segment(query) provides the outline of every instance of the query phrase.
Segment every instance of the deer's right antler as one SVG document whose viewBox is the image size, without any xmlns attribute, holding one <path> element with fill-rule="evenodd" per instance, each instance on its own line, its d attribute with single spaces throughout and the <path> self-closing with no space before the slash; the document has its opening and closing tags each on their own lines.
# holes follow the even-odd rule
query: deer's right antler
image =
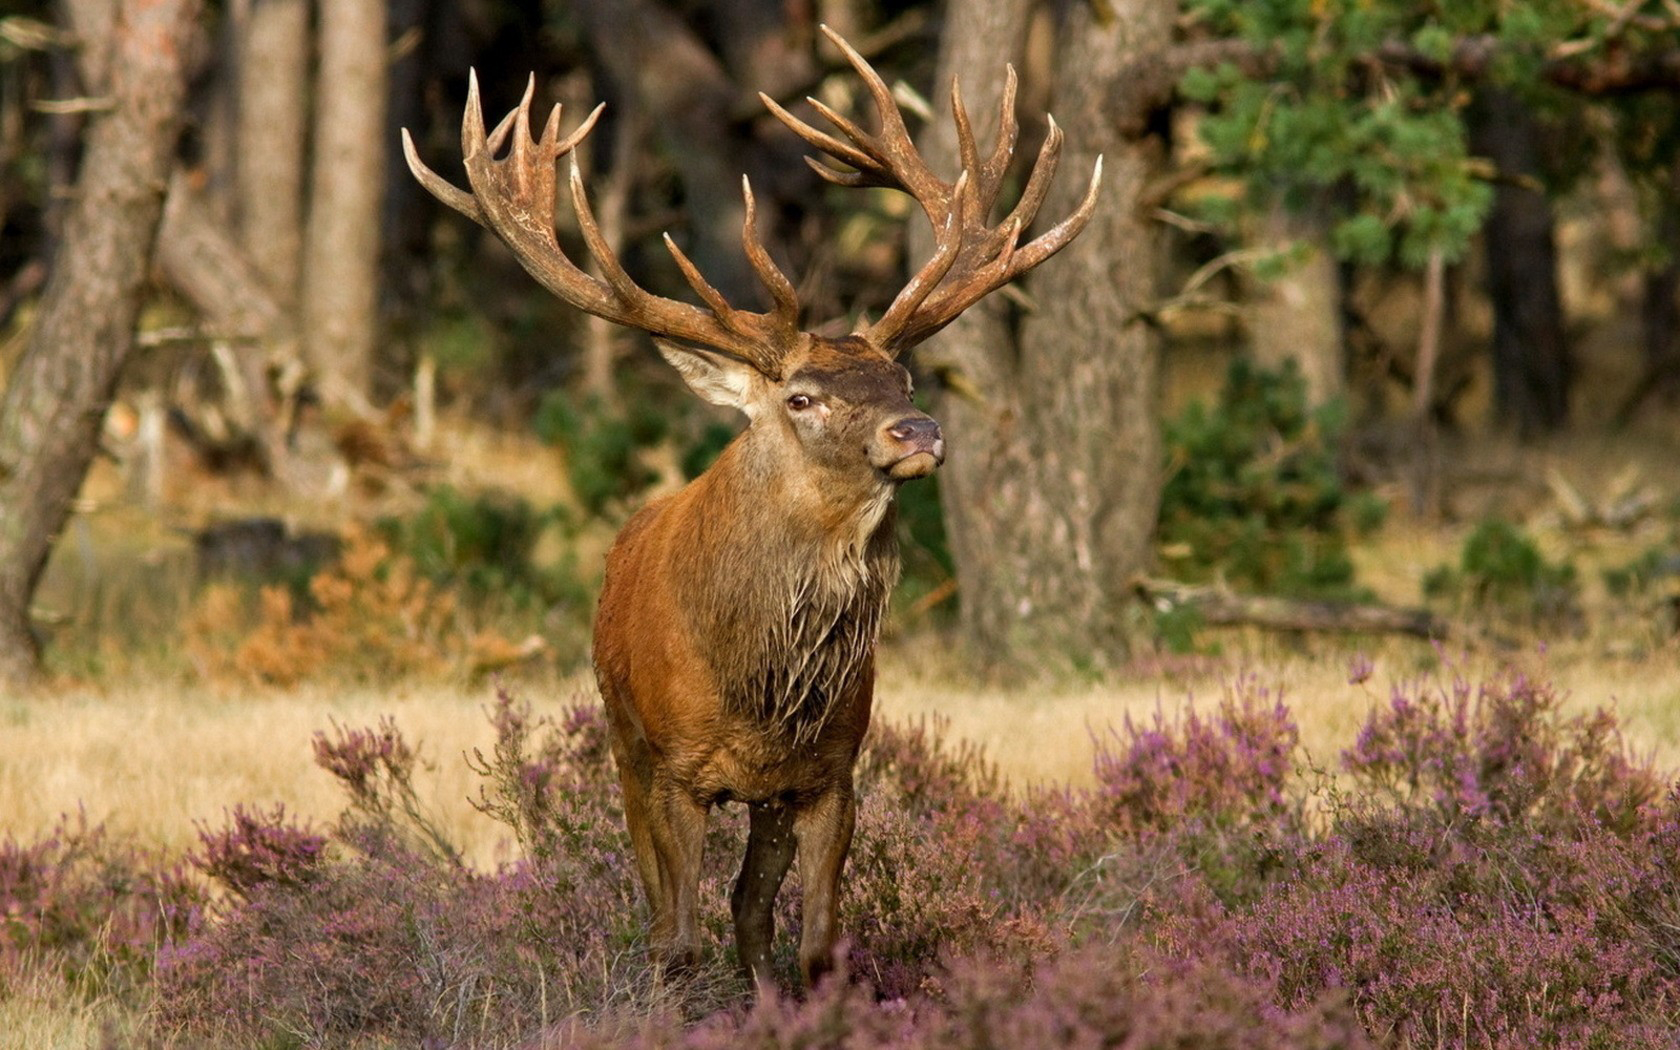
<svg viewBox="0 0 1680 1050">
<path fill-rule="evenodd" d="M 824 179 L 844 186 L 883 186 L 904 190 L 920 204 L 937 234 L 934 254 L 895 299 L 883 317 L 858 332 L 888 353 L 902 354 L 944 327 L 979 299 L 1052 256 L 1081 232 L 1095 210 L 1102 166 L 1098 157 L 1087 194 L 1072 215 L 1025 245 L 1016 245 L 1021 233 L 1032 224 L 1048 190 L 1061 149 L 1062 133 L 1051 118 L 1047 135 L 1018 203 L 998 226 L 987 226 L 1012 158 L 1018 131 L 1014 115 L 1016 75 L 1008 66 L 996 141 L 992 153 L 982 161 L 956 79 L 951 88 L 963 170 L 953 183 L 934 174 L 916 148 L 889 88 L 872 66 L 836 32 L 824 25 L 821 32 L 843 53 L 865 83 L 878 111 L 881 131 L 874 135 L 813 97 L 807 101 L 844 136 L 844 140 L 807 124 L 762 93 L 760 99 L 782 122 L 814 148 L 854 170 L 837 170 L 811 157 L 806 160 Z"/>
<path fill-rule="evenodd" d="M 732 307 L 668 236 L 665 245 L 707 309 L 647 292 L 631 279 L 600 232 L 574 160 L 568 186 L 586 245 L 602 276 L 598 279 L 576 266 L 560 248 L 553 225 L 558 161 L 570 154 L 592 130 L 603 108 L 599 105 L 570 136 L 560 137 L 561 106 L 555 105 L 539 139 L 531 136 L 530 109 L 535 87 L 533 76 L 518 107 L 486 134 L 475 72 L 471 77 L 462 128 L 462 151 L 471 194 L 458 189 L 422 163 L 407 129 L 402 133 L 405 156 L 415 177 L 440 201 L 489 229 L 507 243 L 526 270 L 555 295 L 582 311 L 658 336 L 711 349 L 749 364 L 774 380 L 780 380 L 784 357 L 800 340 L 797 297 L 792 283 L 775 265 L 757 235 L 754 197 L 743 177 L 746 215 L 742 239 L 750 264 L 771 295 L 773 310 L 761 314 Z M 511 140 L 506 157 L 496 157 Z"/>
</svg>

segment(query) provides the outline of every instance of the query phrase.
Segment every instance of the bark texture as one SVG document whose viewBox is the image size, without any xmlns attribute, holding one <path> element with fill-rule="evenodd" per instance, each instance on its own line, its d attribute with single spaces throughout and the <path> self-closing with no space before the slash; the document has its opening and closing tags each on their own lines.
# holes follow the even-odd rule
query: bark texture
<svg viewBox="0 0 1680 1050">
<path fill-rule="evenodd" d="M 1034 307 L 1014 326 L 1001 296 L 977 307 L 925 348 L 923 362 L 945 378 L 937 412 L 951 437 L 952 456 L 940 475 L 966 634 L 976 653 L 1006 670 L 1074 670 L 1106 666 L 1124 654 L 1132 578 L 1149 564 L 1159 489 L 1156 338 L 1137 318 L 1156 298 L 1156 236 L 1139 201 L 1161 164 L 1161 147 L 1146 112 L 1117 112 L 1114 102 L 1130 67 L 1170 42 L 1175 5 L 1127 0 L 1101 25 L 1088 4 L 1068 4 L 1057 42 L 1052 105 L 1066 132 L 1060 175 L 1041 213 L 1051 222 L 1073 210 L 1098 153 L 1105 155 L 1104 197 L 1083 235 L 1025 281 Z M 1024 36 L 1027 8 L 1012 0 L 953 8 L 942 48 L 940 82 L 958 73 L 971 113 L 994 111 L 1004 63 Z M 954 134 L 947 129 L 949 105 L 941 86 L 941 113 L 924 148 L 935 165 L 955 170 Z"/>
<path fill-rule="evenodd" d="M 0 401 L 0 682 L 23 684 L 39 674 L 39 649 L 28 622 L 29 602 L 95 450 L 104 410 L 133 343 L 141 293 L 174 153 L 184 97 L 187 44 L 200 10 L 199 0 L 123 0 L 113 25 L 109 89 L 112 108 L 92 120 L 77 194 L 66 223 L 64 238 L 29 344 Z"/>
<path fill-rule="evenodd" d="M 1496 185 L 1494 203 L 1484 227 L 1488 289 L 1495 313 L 1494 346 L 1495 401 L 1499 417 L 1525 437 L 1556 431 L 1566 423 L 1572 372 L 1558 287 L 1554 220 L 1549 200 L 1540 187 L 1530 184 L 1542 174 L 1543 133 L 1538 121 L 1522 101 L 1503 89 L 1488 87 L 1480 90 L 1470 113 L 1472 141 L 1477 151 L 1492 160 L 1504 178 Z"/>
<path fill-rule="evenodd" d="M 297 301 L 301 269 L 310 40 L 308 0 L 257 0 L 252 4 L 239 59 L 237 179 L 240 241 L 272 296 L 281 305 L 288 308 Z"/>
<path fill-rule="evenodd" d="M 1280 201 L 1274 201 L 1257 220 L 1251 237 L 1259 246 L 1290 253 L 1282 273 L 1249 279 L 1245 312 L 1251 353 L 1257 363 L 1275 371 L 1293 361 L 1305 381 L 1309 403 L 1318 406 L 1343 394 L 1345 387 L 1340 274 L 1329 244 L 1327 227 L 1317 214 L 1291 210 Z"/>
<path fill-rule="evenodd" d="M 385 0 L 334 0 L 319 5 L 319 57 L 315 96 L 315 131 L 303 280 L 304 340 L 307 358 L 330 401 L 357 407 L 365 404 L 371 382 L 378 328 L 379 220 L 387 144 L 384 138 L 387 70 Z"/>
<path fill-rule="evenodd" d="M 236 341 L 234 353 L 240 390 L 230 392 L 228 403 L 234 422 L 254 443 L 262 466 L 276 476 L 284 476 L 287 458 L 283 437 L 269 395 L 264 346 L 278 346 L 282 357 L 290 357 L 295 341 L 288 314 L 253 260 L 233 240 L 189 186 L 187 177 L 178 170 L 172 178 L 158 235 L 156 263 L 166 281 L 191 302 L 218 336 Z"/>
</svg>

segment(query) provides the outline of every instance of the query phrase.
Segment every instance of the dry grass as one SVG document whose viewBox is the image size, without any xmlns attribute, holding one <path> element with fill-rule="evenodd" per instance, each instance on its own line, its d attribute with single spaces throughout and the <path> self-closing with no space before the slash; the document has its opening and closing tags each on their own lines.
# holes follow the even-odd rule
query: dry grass
<svg viewBox="0 0 1680 1050">
<path fill-rule="evenodd" d="M 195 824 L 218 824 L 235 803 L 269 805 L 276 802 L 319 824 L 333 819 L 344 801 L 331 778 L 312 764 L 311 738 L 334 721 L 359 728 L 390 714 L 431 765 L 418 786 L 443 827 L 476 863 L 492 863 L 509 855 L 504 829 L 470 808 L 478 786 L 462 754 L 491 740 L 483 709 L 494 697 L 489 685 L 408 685 L 385 690 L 310 685 L 289 691 L 228 692 L 196 686 L 142 685 L 107 689 L 72 687 L 46 698 L 0 700 L 0 813 L 9 814 L 2 830 L 28 839 L 50 828 L 60 814 L 84 807 L 88 816 L 149 846 L 181 851 L 196 844 Z M 1181 711 L 1186 702 L 1212 706 L 1235 675 L 1252 673 L 1261 685 L 1279 688 L 1299 721 L 1303 744 L 1320 767 L 1331 768 L 1372 704 L 1385 700 L 1389 684 L 1423 675 L 1434 654 L 1422 647 L 1393 643 L 1370 652 L 1376 671 L 1363 686 L 1348 683 L 1348 652 L 1311 655 L 1275 651 L 1277 643 L 1249 638 L 1251 656 L 1189 673 L 1163 673 L 1079 686 L 1009 689 L 955 684 L 950 676 L 913 668 L 927 663 L 922 653 L 903 647 L 886 653 L 877 718 L 896 721 L 935 717 L 947 721 L 950 736 L 979 743 L 1013 785 L 1089 782 L 1093 747 L 1113 724 Z M 1558 683 L 1581 709 L 1612 703 L 1621 716 L 1631 745 L 1654 755 L 1663 769 L 1680 769 L 1680 664 L 1668 653 L 1642 662 L 1532 655 L 1521 661 Z M 541 710 L 558 711 L 566 702 L 593 702 L 593 687 L 582 677 L 514 686 L 514 692 Z M 1455 672 L 1474 679 L 1492 671 L 1495 658 L 1478 656 L 1462 659 Z"/>
<path fill-rule="evenodd" d="M 1367 651 L 1375 670 L 1362 685 L 1348 682 L 1352 651 L 1314 655 L 1264 651 L 1278 643 L 1259 640 L 1249 656 L 1201 672 L 1116 679 L 1099 684 L 1024 691 L 956 685 L 934 678 L 919 678 L 898 660 L 889 660 L 881 678 L 878 716 L 890 719 L 940 718 L 948 721 L 951 735 L 980 744 L 1012 784 L 1090 783 L 1093 750 L 1108 728 L 1129 719 L 1146 722 L 1159 710 L 1171 718 L 1191 703 L 1211 709 L 1237 675 L 1250 675 L 1262 686 L 1279 691 L 1300 725 L 1301 744 L 1318 767 L 1334 769 L 1339 751 L 1350 743 L 1373 704 L 1385 702 L 1393 684 L 1440 678 L 1433 652 L 1421 646 L 1392 642 Z M 1568 695 L 1570 706 L 1583 711 L 1609 705 L 1620 715 L 1627 741 L 1637 751 L 1654 755 L 1660 769 L 1680 770 L 1680 665 L 1670 652 L 1642 662 L 1579 658 L 1465 656 L 1454 659 L 1450 673 L 1476 680 L 1495 672 L 1503 659 L 1550 678 Z"/>
<path fill-rule="evenodd" d="M 496 825 L 471 809 L 466 800 L 476 794 L 476 779 L 466 767 L 462 752 L 493 739 L 482 711 L 493 695 L 488 687 L 408 686 L 384 690 L 313 685 L 288 691 L 225 692 L 200 687 L 143 685 L 121 689 L 73 689 L 45 698 L 0 700 L 0 811 L 12 815 L 5 830 L 27 837 L 50 828 L 60 814 L 84 807 L 90 820 L 134 836 L 143 844 L 177 851 L 196 844 L 195 823 L 219 824 L 225 811 L 238 803 L 268 805 L 277 802 L 319 824 L 335 817 L 344 799 L 329 775 L 312 764 L 312 735 L 336 722 L 354 727 L 370 726 L 390 714 L 431 765 L 418 784 L 441 823 L 478 861 L 493 861 L 504 847 Z M 532 702 L 558 706 L 576 687 L 527 691 Z"/>
</svg>

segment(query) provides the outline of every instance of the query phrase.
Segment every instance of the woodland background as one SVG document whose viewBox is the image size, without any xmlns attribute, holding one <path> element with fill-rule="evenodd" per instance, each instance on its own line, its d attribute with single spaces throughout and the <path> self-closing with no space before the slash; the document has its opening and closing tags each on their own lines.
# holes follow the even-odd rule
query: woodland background
<svg viewBox="0 0 1680 1050">
<path fill-rule="evenodd" d="M 703 466 L 733 426 L 688 404 L 637 337 L 579 317 L 539 293 L 492 237 L 443 215 L 400 162 L 397 129 L 409 127 L 432 165 L 459 173 L 456 134 L 469 66 L 478 68 L 489 108 L 512 107 L 527 76 L 578 119 L 599 99 L 609 107 L 582 160 L 607 232 L 640 280 L 666 290 L 679 282 L 656 240 L 667 229 L 736 302 L 757 301 L 739 246 L 741 172 L 760 188 L 766 238 L 801 283 L 809 324 L 839 326 L 888 302 L 928 239 L 901 198 L 824 187 L 800 161 L 801 148 L 756 102 L 758 89 L 791 103 L 812 92 L 854 111 L 859 87 L 813 32 L 824 21 L 854 38 L 928 122 L 923 150 L 954 164 L 947 82 L 960 73 L 971 111 L 994 111 L 1006 61 L 1021 68 L 1025 160 L 1054 110 L 1070 142 L 1047 215 L 1066 210 L 1096 154 L 1108 157 L 1102 218 L 1061 260 L 970 315 L 915 357 L 925 399 L 961 451 L 932 487 L 906 494 L 915 600 L 1001 669 L 1081 670 L 1120 666 L 1161 628 L 1135 594 L 1146 573 L 1300 597 L 1359 597 L 1342 540 L 1392 514 L 1422 522 L 1495 516 L 1511 527 L 1555 495 L 1581 525 L 1648 519 L 1674 497 L 1648 476 L 1558 467 L 1578 436 L 1621 435 L 1629 469 L 1667 466 L 1677 397 L 1675 15 L 1662 3 L 1101 4 L 637 3 L 347 3 L 264 0 L 183 8 L 177 92 L 153 119 L 150 172 L 128 146 L 112 153 L 124 198 L 75 223 L 99 170 L 94 133 L 162 87 L 115 83 L 132 66 L 111 60 L 113 4 L 8 5 L 4 26 L 4 353 L 0 629 L 10 678 L 34 676 L 41 617 L 80 619 L 34 594 L 89 464 L 114 467 L 121 494 L 80 504 L 136 503 L 170 526 L 197 531 L 276 510 L 292 529 L 338 532 L 350 523 L 477 515 L 523 535 L 436 536 L 454 557 L 529 576 L 527 542 L 546 541 L 548 610 L 563 583 L 592 587 L 590 535 Z M 561 491 L 483 477 L 461 485 L 455 429 L 540 439 Z M 283 543 L 268 557 L 311 561 L 268 533 L 235 530 L 229 543 Z M 1183 416 L 1193 393 L 1214 399 L 1231 360 L 1226 407 Z M 1506 473 L 1503 497 L 1466 497 L 1488 471 Z M 469 567 L 429 565 L 435 583 Z M 580 551 L 567 582 L 555 561 Z"/>
<path fill-rule="evenodd" d="M 1299 1046 L 1646 1046 L 1680 1027 L 1680 810 L 1670 789 L 1680 749 L 1680 9 L 1670 0 L 967 0 L 942 4 L 860 0 L 0 0 L 0 925 L 0 1029 L 29 1045 L 740 1045 L 979 1045 L 1001 1030 L 1016 1044 Z M 493 120 L 533 87 L 574 125 L 600 100 L 608 109 L 579 157 L 601 226 L 639 283 L 688 296 L 659 239 L 667 231 L 735 303 L 760 294 L 740 251 L 740 174 L 751 176 L 764 238 L 825 331 L 883 311 L 932 240 L 906 199 L 824 185 L 756 92 L 798 109 L 808 94 L 868 123 L 867 98 L 816 26 L 836 27 L 887 77 L 935 167 L 956 168 L 948 81 L 955 74 L 984 141 L 1013 62 L 1026 169 L 1053 113 L 1067 140 L 1046 218 L 1069 212 L 1098 153 L 1106 166 L 1101 210 L 1074 245 L 916 351 L 917 398 L 946 428 L 951 461 L 900 496 L 905 573 L 885 635 L 880 728 L 862 767 L 866 810 L 847 898 L 849 983 L 755 1010 L 720 947 L 686 985 L 649 967 L 587 671 L 588 629 L 604 546 L 634 508 L 700 472 L 740 425 L 695 402 L 638 336 L 580 316 L 546 296 L 494 238 L 437 205 L 406 172 L 397 132 L 409 128 L 427 164 L 461 184 L 458 133 L 471 68 Z M 724 930 L 722 869 L 709 873 L 713 932 Z"/>
</svg>

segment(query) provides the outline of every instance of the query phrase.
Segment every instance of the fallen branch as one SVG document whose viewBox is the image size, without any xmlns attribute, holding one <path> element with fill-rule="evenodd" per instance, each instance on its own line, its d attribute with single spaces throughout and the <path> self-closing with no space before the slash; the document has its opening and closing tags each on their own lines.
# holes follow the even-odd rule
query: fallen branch
<svg viewBox="0 0 1680 1050">
<path fill-rule="evenodd" d="M 1208 625 L 1225 626 L 1249 625 L 1278 630 L 1395 633 L 1431 640 L 1440 640 L 1463 633 L 1427 609 L 1393 607 L 1381 604 L 1299 600 L 1267 596 L 1239 594 L 1220 587 L 1141 577 L 1134 581 L 1134 590 L 1146 603 L 1163 612 L 1178 608 L 1192 608 Z"/>
</svg>

